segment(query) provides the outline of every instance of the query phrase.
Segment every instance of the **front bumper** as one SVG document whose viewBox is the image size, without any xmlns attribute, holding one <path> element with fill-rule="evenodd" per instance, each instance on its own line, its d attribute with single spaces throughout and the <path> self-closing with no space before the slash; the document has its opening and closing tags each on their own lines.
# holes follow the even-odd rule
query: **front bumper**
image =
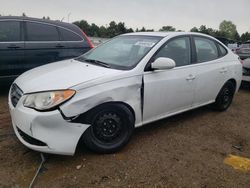
<svg viewBox="0 0 250 188">
<path fill-rule="evenodd" d="M 76 147 L 80 138 L 85 131 L 89 126 L 89 125 L 77 123 L 73 123 L 64 119 L 61 114 L 59 110 L 56 110 L 48 112 L 39 112 L 35 110 L 28 108 L 24 107 L 23 104 L 24 97 L 22 97 L 14 108 L 9 98 L 9 105 L 12 122 L 15 133 L 19 140 L 27 147 L 33 150 L 46 153 L 68 155 L 74 155 Z"/>
</svg>

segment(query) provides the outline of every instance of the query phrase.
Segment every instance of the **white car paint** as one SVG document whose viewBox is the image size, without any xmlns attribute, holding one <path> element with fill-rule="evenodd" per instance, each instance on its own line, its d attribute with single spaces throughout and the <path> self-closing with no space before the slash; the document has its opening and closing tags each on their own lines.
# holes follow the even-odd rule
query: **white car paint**
<svg viewBox="0 0 250 188">
<path fill-rule="evenodd" d="M 243 72 L 246 70 L 248 70 L 249 73 L 250 71 L 250 58 L 248 58 L 244 60 L 243 63 Z M 249 82 L 250 82 L 250 75 L 245 75 L 243 74 L 242 81 Z"/>
<path fill-rule="evenodd" d="M 41 91 L 49 90 L 53 90 L 72 87 L 80 83 L 84 83 L 93 81 L 105 78 L 108 76 L 114 77 L 117 74 L 121 74 L 122 71 L 117 70 L 113 69 L 107 69 L 102 67 L 96 66 L 89 64 L 85 64 L 77 61 L 73 60 L 66 60 L 54 63 L 47 64 L 46 66 L 42 66 L 36 69 L 32 69 L 21 75 L 18 78 L 15 82 L 18 85 L 22 85 L 22 89 L 24 93 L 36 92 Z M 48 82 L 48 78 L 51 80 Z"/>
<path fill-rule="evenodd" d="M 137 66 L 130 70 L 121 70 L 111 69 L 73 60 L 67 60 L 39 67 L 25 73 L 16 79 L 14 83 L 18 85 L 22 90 L 24 94 L 20 99 L 16 107 L 11 104 L 11 97 L 9 94 L 9 105 L 14 129 L 17 136 L 22 143 L 31 149 L 43 152 L 58 154 L 73 155 L 80 137 L 90 125 L 89 124 L 73 123 L 70 120 L 99 105 L 108 102 L 116 101 L 125 103 L 131 107 L 135 113 L 135 127 L 139 126 L 192 109 L 214 102 L 217 95 L 224 84 L 230 79 L 234 79 L 237 84 L 236 92 L 238 90 L 242 77 L 242 66 L 239 62 L 238 57 L 230 50 L 217 40 L 209 36 L 196 33 L 195 35 L 202 36 L 215 40 L 229 50 L 227 55 L 223 57 L 209 62 L 198 64 L 193 64 L 166 70 L 158 70 L 145 72 L 144 69 L 148 62 L 154 54 L 165 42 L 174 37 L 194 34 L 195 33 L 176 32 L 171 33 L 159 32 L 148 32 L 144 33 L 126 34 L 127 35 L 161 36 L 163 37 L 140 61 Z M 23 106 L 25 94 L 59 89 L 72 89 L 77 92 L 71 99 L 59 106 L 60 109 L 46 112 L 41 112 Z M 32 145 L 22 139 L 17 129 L 17 127 L 28 135 L 47 144 L 47 146 L 40 146 Z"/>
</svg>

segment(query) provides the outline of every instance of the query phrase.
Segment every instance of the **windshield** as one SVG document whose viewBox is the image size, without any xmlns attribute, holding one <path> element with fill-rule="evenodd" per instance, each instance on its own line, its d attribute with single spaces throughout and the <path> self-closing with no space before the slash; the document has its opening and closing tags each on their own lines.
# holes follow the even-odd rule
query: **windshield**
<svg viewBox="0 0 250 188">
<path fill-rule="evenodd" d="M 104 66 L 108 68 L 123 69 L 130 69 L 136 66 L 143 57 L 152 49 L 154 45 L 162 39 L 162 37 L 152 36 L 129 35 L 123 35 L 125 36 L 120 36 L 113 39 L 101 45 L 79 57 L 75 59 L 83 62 L 87 62 L 101 66 Z"/>
</svg>

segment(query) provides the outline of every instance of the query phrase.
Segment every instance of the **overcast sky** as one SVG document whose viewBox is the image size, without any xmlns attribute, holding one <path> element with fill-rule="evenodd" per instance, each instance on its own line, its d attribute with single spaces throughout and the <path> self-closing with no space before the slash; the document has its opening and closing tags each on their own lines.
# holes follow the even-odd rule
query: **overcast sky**
<svg viewBox="0 0 250 188">
<path fill-rule="evenodd" d="M 222 20 L 230 20 L 235 23 L 240 34 L 247 31 L 250 32 L 250 0 L 62 0 L 0 0 L 0 14 L 5 15 L 21 15 L 24 11 L 28 16 L 41 18 L 44 16 L 48 16 L 52 19 L 60 20 L 64 18 L 64 21 L 68 21 L 68 16 L 70 13 L 69 20 L 71 22 L 83 19 L 87 20 L 90 23 L 95 23 L 98 25 L 106 25 L 113 20 L 117 22 L 125 22 L 127 27 L 138 28 L 144 26 L 149 29 L 152 28 L 157 30 L 164 25 L 171 25 L 181 30 L 189 31 L 194 26 L 198 27 L 203 24 L 218 30 L 219 25 Z"/>
</svg>

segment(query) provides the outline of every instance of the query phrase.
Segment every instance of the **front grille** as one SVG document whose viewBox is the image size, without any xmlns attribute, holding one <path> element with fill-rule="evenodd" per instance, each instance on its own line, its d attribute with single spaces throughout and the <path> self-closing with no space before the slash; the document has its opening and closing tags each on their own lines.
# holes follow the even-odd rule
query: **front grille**
<svg viewBox="0 0 250 188">
<path fill-rule="evenodd" d="M 10 92 L 10 96 L 11 102 L 14 107 L 16 107 L 17 104 L 23 94 L 22 90 L 15 84 L 12 84 Z"/>
<path fill-rule="evenodd" d="M 38 140 L 28 135 L 22 131 L 17 127 L 18 132 L 23 139 L 27 142 L 32 145 L 41 146 L 48 146 L 43 142 Z"/>
<path fill-rule="evenodd" d="M 243 75 L 246 76 L 250 76 L 250 68 L 243 67 Z"/>
</svg>

